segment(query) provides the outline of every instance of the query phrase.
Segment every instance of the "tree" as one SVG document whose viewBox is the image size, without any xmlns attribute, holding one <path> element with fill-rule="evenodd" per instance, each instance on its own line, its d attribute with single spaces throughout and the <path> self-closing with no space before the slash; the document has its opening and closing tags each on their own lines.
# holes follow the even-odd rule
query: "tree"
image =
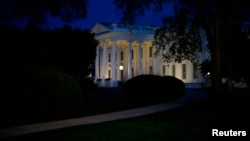
<svg viewBox="0 0 250 141">
<path fill-rule="evenodd" d="M 206 32 L 209 43 L 210 50 L 212 59 L 212 80 L 213 94 L 217 96 L 222 94 L 222 73 L 228 76 L 228 90 L 232 90 L 232 81 L 233 69 L 232 71 L 233 51 L 234 47 L 229 43 L 235 42 L 239 42 L 239 40 L 237 41 L 233 38 L 235 33 L 239 33 L 246 19 L 250 17 L 250 6 L 247 0 L 240 0 L 242 1 L 232 0 L 231 1 L 223 0 L 219 1 L 215 0 L 202 0 L 204 1 L 196 0 L 179 0 L 172 2 L 175 6 L 175 13 L 185 11 L 186 15 L 192 18 L 188 22 L 193 26 L 198 28 L 202 27 Z M 135 18 L 137 17 L 132 15 L 128 16 L 127 14 L 139 13 L 142 14 L 145 9 L 146 11 L 147 6 L 156 3 L 156 6 L 165 2 L 170 2 L 170 0 L 151 0 L 147 1 L 141 0 L 132 0 L 137 6 L 141 3 L 143 4 L 137 10 L 133 10 L 131 4 L 131 0 L 113 0 L 117 7 L 124 11 L 123 13 L 122 20 L 134 21 L 129 18 Z M 226 69 L 222 69 L 223 66 Z"/>
<path fill-rule="evenodd" d="M 27 41 L 27 47 L 30 48 L 26 50 L 31 50 L 35 47 L 36 52 L 36 56 L 32 57 L 34 52 L 26 56 L 30 56 L 34 59 L 27 59 L 28 61 L 37 59 L 33 58 L 36 57 L 42 65 L 48 66 L 62 71 L 68 74 L 75 76 L 84 76 L 88 74 L 88 68 L 89 64 L 92 64 L 96 56 L 96 48 L 99 43 L 95 38 L 94 33 L 91 33 L 87 30 L 73 29 L 69 26 L 65 26 L 61 29 L 56 29 L 53 31 L 49 31 L 39 30 L 35 33 L 30 33 L 30 36 Z M 39 62 L 37 61 L 33 63 L 36 64 Z"/>
<path fill-rule="evenodd" d="M 0 19 L 1 19 L 3 23 L 12 23 L 18 20 L 22 20 L 24 19 L 28 20 L 28 26 L 31 28 L 37 27 L 44 23 L 45 21 L 46 15 L 48 14 L 52 16 L 58 16 L 64 21 L 69 22 L 76 19 L 85 18 L 87 14 L 86 6 L 87 4 L 86 0 L 34 0 L 0 0 Z"/>
<path fill-rule="evenodd" d="M 25 29 L 21 32 L 19 32 L 20 36 L 15 38 L 11 36 L 4 36 L 5 41 L 7 44 L 11 44 L 16 40 L 22 47 L 13 45 L 12 49 L 10 49 L 5 46 L 12 60 L 22 62 L 17 64 L 36 65 L 40 64 L 52 66 L 56 68 L 64 71 L 73 75 L 86 74 L 86 69 L 93 61 L 95 57 L 95 50 L 98 43 L 94 38 L 94 34 L 93 34 L 86 30 L 82 31 L 79 29 L 72 30 L 70 27 L 65 27 L 62 29 L 58 29 L 54 31 L 46 31 L 40 30 L 40 26 L 46 22 L 46 18 L 48 15 L 55 16 L 59 16 L 62 20 L 66 22 L 70 22 L 77 19 L 85 18 L 87 14 L 87 10 L 86 8 L 87 4 L 87 0 L 68 0 L 64 1 L 58 0 L 9 0 L 0 0 L 0 19 L 1 17 L 0 25 L 11 25 L 16 22 L 27 20 L 27 25 Z M 16 54 L 11 54 L 11 52 L 16 52 Z M 10 33 L 10 31 L 5 30 L 5 31 Z M 10 64 L 15 64 L 15 62 Z"/>
<path fill-rule="evenodd" d="M 70 27 L 66 26 L 61 29 L 56 29 L 52 31 L 43 30 L 21 31 L 15 28 L 8 26 L 0 26 L 1 32 L 0 31 L 1 43 L 1 63 L 4 69 L 8 70 L 11 69 L 18 70 L 18 68 L 29 66 L 41 66 L 53 68 L 64 72 L 70 75 L 75 76 L 85 76 L 89 73 L 88 68 L 89 64 L 92 64 L 96 56 L 96 48 L 99 42 L 95 39 L 95 35 L 87 30 L 73 29 Z"/>
<path fill-rule="evenodd" d="M 186 22 L 181 20 L 187 20 L 187 19 L 171 17 L 168 17 L 163 19 L 163 24 L 160 28 L 156 30 L 154 38 L 153 45 L 156 49 L 155 54 L 156 56 L 160 55 L 161 56 L 163 61 L 168 62 L 180 62 L 183 60 L 189 60 L 193 62 L 197 62 L 197 51 L 201 51 L 200 40 L 199 29 L 186 26 Z"/>
</svg>

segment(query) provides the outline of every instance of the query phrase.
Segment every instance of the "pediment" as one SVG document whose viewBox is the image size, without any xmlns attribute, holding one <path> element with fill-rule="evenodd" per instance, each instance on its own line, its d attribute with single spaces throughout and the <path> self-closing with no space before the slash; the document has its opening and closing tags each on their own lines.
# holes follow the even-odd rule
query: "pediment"
<svg viewBox="0 0 250 141">
<path fill-rule="evenodd" d="M 100 23 L 96 23 L 94 27 L 92 28 L 92 32 L 96 34 L 104 33 L 107 32 L 111 32 L 111 30 L 107 27 Z"/>
</svg>

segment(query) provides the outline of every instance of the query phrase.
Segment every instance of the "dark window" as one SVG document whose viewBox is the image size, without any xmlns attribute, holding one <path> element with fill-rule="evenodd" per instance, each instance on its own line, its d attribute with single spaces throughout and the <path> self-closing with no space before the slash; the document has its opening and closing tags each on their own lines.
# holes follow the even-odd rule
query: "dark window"
<svg viewBox="0 0 250 141">
<path fill-rule="evenodd" d="M 149 49 L 149 57 L 152 57 L 153 49 L 151 46 Z"/>
<path fill-rule="evenodd" d="M 186 79 L 186 64 L 182 64 L 182 79 Z"/>
<path fill-rule="evenodd" d="M 176 73 L 175 69 L 176 71 L 175 66 L 176 65 L 172 65 L 172 76 L 174 76 L 175 78 Z"/>
<path fill-rule="evenodd" d="M 197 79 L 198 77 L 198 64 L 197 63 L 193 63 L 193 79 Z"/>
<path fill-rule="evenodd" d="M 109 52 L 108 57 L 108 62 L 111 62 L 111 54 Z"/>
<path fill-rule="evenodd" d="M 108 77 L 111 78 L 111 70 L 109 70 L 108 73 Z"/>
<path fill-rule="evenodd" d="M 153 74 L 153 67 L 151 65 L 149 68 L 149 74 Z"/>
<path fill-rule="evenodd" d="M 165 76 L 166 74 L 166 68 L 164 64 L 162 67 L 162 75 Z"/>
<path fill-rule="evenodd" d="M 123 51 L 121 51 L 120 54 L 120 60 L 123 61 Z"/>
</svg>

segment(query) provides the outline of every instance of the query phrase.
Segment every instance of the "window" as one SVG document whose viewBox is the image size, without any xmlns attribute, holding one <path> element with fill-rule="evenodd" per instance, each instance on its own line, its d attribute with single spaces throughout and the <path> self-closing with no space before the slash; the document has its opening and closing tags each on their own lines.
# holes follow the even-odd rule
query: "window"
<svg viewBox="0 0 250 141">
<path fill-rule="evenodd" d="M 111 62 L 111 54 L 109 52 L 108 57 L 108 62 Z"/>
<path fill-rule="evenodd" d="M 120 81 L 123 81 L 123 70 L 120 70 L 120 76 L 121 74 L 120 78 Z"/>
<path fill-rule="evenodd" d="M 186 79 L 186 64 L 182 64 L 182 79 Z"/>
<path fill-rule="evenodd" d="M 166 74 L 166 68 L 164 64 L 162 67 L 162 75 L 165 76 Z"/>
<path fill-rule="evenodd" d="M 172 65 L 172 76 L 174 76 L 175 78 L 176 74 L 176 70 L 175 65 Z"/>
<path fill-rule="evenodd" d="M 120 54 L 120 60 L 123 61 L 123 51 L 121 51 Z"/>
<path fill-rule="evenodd" d="M 193 79 L 197 79 L 198 77 L 198 64 L 197 63 L 193 63 Z"/>
<path fill-rule="evenodd" d="M 151 65 L 149 68 L 149 74 L 153 74 L 153 69 Z"/>
<path fill-rule="evenodd" d="M 108 73 L 108 78 L 111 78 L 111 70 L 109 70 Z"/>
<path fill-rule="evenodd" d="M 153 49 L 151 46 L 149 49 L 149 57 L 152 57 Z"/>
</svg>

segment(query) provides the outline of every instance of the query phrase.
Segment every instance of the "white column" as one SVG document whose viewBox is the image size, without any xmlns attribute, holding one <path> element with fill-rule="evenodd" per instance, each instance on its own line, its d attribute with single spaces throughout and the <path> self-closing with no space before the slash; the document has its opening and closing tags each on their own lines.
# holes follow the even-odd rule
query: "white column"
<svg viewBox="0 0 250 141">
<path fill-rule="evenodd" d="M 120 80 L 120 74 L 119 67 L 121 63 L 120 58 L 120 52 L 121 52 L 120 48 L 116 47 L 116 64 L 117 62 L 116 66 L 117 64 L 116 71 L 117 71 L 116 76 L 117 80 Z"/>
<path fill-rule="evenodd" d="M 102 54 L 102 69 L 101 74 L 102 72 L 101 76 L 102 74 L 102 79 L 105 79 L 106 77 L 106 69 L 107 65 L 106 67 L 107 61 L 107 51 L 106 42 L 105 41 L 103 42 L 102 51 L 103 49 Z"/>
<path fill-rule="evenodd" d="M 114 40 L 112 40 L 112 52 L 111 56 L 112 68 L 112 87 L 115 87 L 115 83 L 117 82 L 116 75 L 116 41 Z"/>
<path fill-rule="evenodd" d="M 103 80 L 103 83 L 105 80 L 104 79 L 106 78 L 107 68 L 107 50 L 106 41 L 104 41 L 103 44 L 103 50 L 102 54 L 103 52 L 102 59 L 102 65 L 101 76 Z M 104 84 L 102 85 L 106 86 Z"/>
<path fill-rule="evenodd" d="M 132 42 L 130 41 L 127 43 L 129 44 L 128 47 L 128 79 L 131 79 L 132 77 Z"/>
<path fill-rule="evenodd" d="M 100 57 L 99 47 L 98 45 L 96 49 L 96 53 L 95 66 L 95 73 L 96 79 L 99 79 L 100 77 L 99 70 L 100 72 L 100 66 L 99 68 L 100 64 L 100 61 L 99 63 L 100 59 L 99 57 Z"/>
<path fill-rule="evenodd" d="M 138 56 L 137 54 L 138 58 L 137 60 L 138 62 L 138 75 L 141 75 L 142 73 L 142 56 L 141 58 L 142 53 L 142 49 L 141 44 L 143 43 L 139 42 L 138 45 L 138 52 L 137 50 Z"/>
<path fill-rule="evenodd" d="M 147 74 L 147 69 L 148 65 L 147 64 L 147 60 L 148 56 L 146 52 L 147 50 L 147 44 L 144 44 L 142 47 L 143 59 L 142 60 L 143 64 L 142 68 L 143 66 L 142 72 L 143 74 Z"/>
</svg>

